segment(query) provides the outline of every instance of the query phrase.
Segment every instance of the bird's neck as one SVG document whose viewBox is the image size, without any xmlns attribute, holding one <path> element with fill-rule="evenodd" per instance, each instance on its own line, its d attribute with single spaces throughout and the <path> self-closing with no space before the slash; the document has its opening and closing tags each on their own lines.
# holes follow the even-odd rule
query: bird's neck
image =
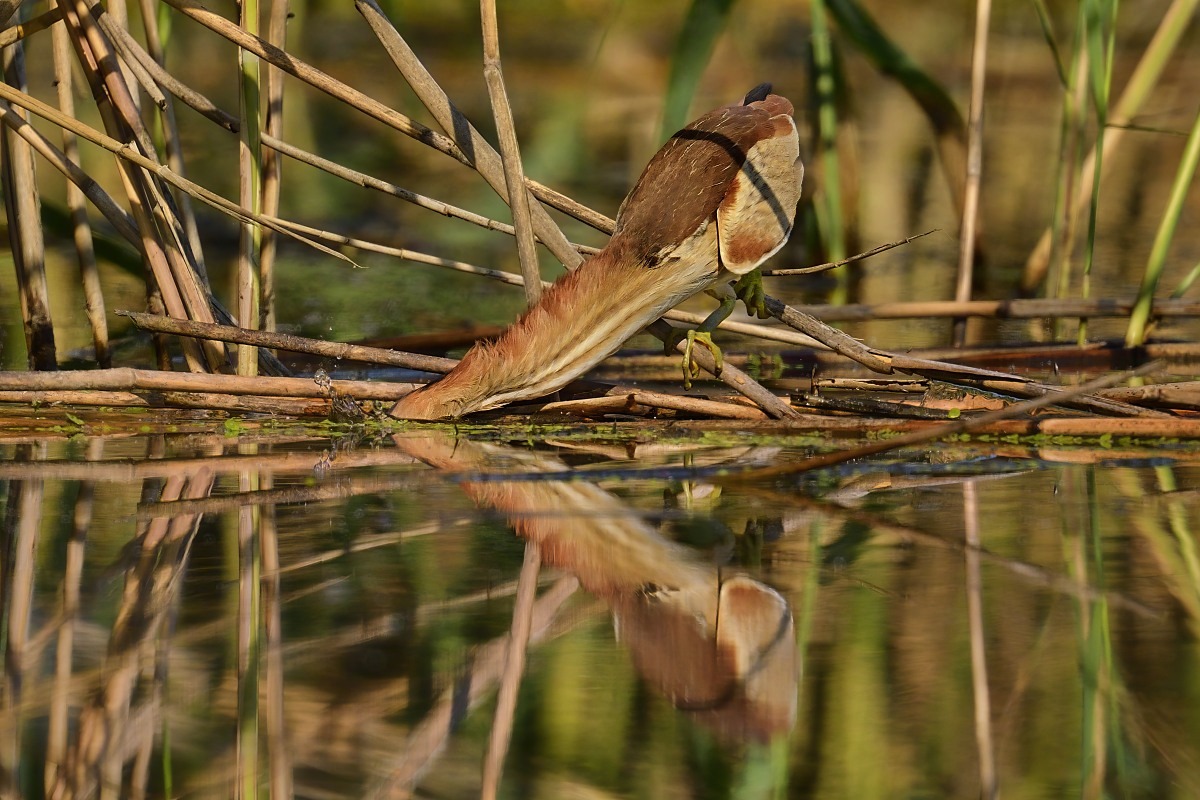
<svg viewBox="0 0 1200 800">
<path fill-rule="evenodd" d="M 603 250 L 548 288 L 539 301 L 493 342 L 478 342 L 454 369 L 442 379 L 403 398 L 392 415 L 409 419 L 435 419 L 460 416 L 554 393 L 592 367 L 678 302 L 711 284 L 718 272 L 714 229 L 695 236 L 695 244 L 685 244 L 672 263 L 650 269 L 618 235 Z"/>
</svg>

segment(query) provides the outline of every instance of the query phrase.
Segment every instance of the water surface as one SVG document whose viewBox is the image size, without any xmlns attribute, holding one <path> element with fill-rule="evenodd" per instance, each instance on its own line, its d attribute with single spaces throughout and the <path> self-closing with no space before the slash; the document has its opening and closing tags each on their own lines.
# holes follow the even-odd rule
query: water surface
<svg viewBox="0 0 1200 800">
<path fill-rule="evenodd" d="M 677 438 L 637 444 L 636 425 L 615 425 L 599 436 L 530 437 L 524 429 L 418 430 L 380 439 L 321 436 L 307 430 L 244 433 L 240 441 L 183 421 L 180 433 L 0 444 L 5 520 L 4 796 L 208 797 L 230 797 L 246 786 L 303 797 L 474 797 L 496 773 L 483 765 L 494 726 L 512 724 L 499 797 L 969 797 L 994 781 L 1006 797 L 1194 797 L 1200 794 L 1200 584 L 1194 528 L 1200 479 L 1193 453 L 1168 449 L 997 451 L 962 443 L 751 486 L 722 481 L 721 467 L 792 461 L 810 453 L 811 441 L 794 435 L 744 444 Z M 514 673 L 507 642 L 515 618 L 529 625 L 524 674 Z M 518 690 L 512 712 L 496 711 L 506 675 Z"/>
</svg>

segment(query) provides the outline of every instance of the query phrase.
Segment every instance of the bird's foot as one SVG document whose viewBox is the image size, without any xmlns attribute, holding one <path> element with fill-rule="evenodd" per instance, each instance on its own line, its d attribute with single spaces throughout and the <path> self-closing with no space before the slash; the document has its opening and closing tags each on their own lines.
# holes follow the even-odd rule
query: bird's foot
<svg viewBox="0 0 1200 800">
<path fill-rule="evenodd" d="M 760 270 L 756 268 L 742 275 L 733 285 L 733 290 L 737 298 L 744 302 L 748 316 L 756 316 L 760 319 L 769 319 L 771 315 L 765 305 L 765 294 Z"/>
<path fill-rule="evenodd" d="M 701 372 L 700 368 L 692 358 L 693 349 L 698 342 L 711 352 L 715 363 L 714 375 L 719 375 L 723 367 L 723 354 L 720 347 L 713 343 L 710 332 L 692 329 L 688 329 L 686 333 L 686 343 L 683 355 L 683 381 L 685 389 L 690 389 L 692 379 L 700 376 Z"/>
</svg>

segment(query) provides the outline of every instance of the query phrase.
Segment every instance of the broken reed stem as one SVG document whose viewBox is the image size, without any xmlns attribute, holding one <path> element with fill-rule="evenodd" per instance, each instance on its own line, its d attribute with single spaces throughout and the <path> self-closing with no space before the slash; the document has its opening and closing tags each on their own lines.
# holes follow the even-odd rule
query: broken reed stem
<svg viewBox="0 0 1200 800">
<path fill-rule="evenodd" d="M 511 108 L 508 98 L 500 60 L 499 39 L 495 0 L 481 0 L 481 14 L 484 55 L 484 75 L 496 125 L 505 178 L 507 201 L 511 210 L 527 306 L 532 307 L 541 297 L 542 289 L 530 208 L 530 196 L 525 187 L 523 166 Z"/>
<path fill-rule="evenodd" d="M 86 206 L 87 196 L 74 181 L 67 180 L 66 199 L 70 214 L 74 244 L 80 268 L 87 317 L 92 330 L 96 361 L 101 368 L 111 367 L 105 304 Z M 63 114 L 71 117 L 75 116 L 73 91 L 74 77 L 71 67 L 71 46 L 65 25 L 55 25 L 52 31 L 52 45 L 55 82 L 59 107 Z M 62 156 L 78 168 L 80 162 L 77 139 L 70 131 L 62 129 Z"/>
<path fill-rule="evenodd" d="M 119 311 L 119 315 L 129 317 L 138 328 L 185 336 L 212 337 L 231 342 L 250 344 L 295 352 L 304 352 L 338 359 L 355 360 L 445 374 L 457 364 L 456 360 L 364 346 L 322 341 L 273 332 L 244 330 L 236 327 L 205 324 L 135 312 Z M 625 408 L 631 403 L 722 418 L 761 419 L 763 414 L 759 409 L 726 403 L 620 387 L 609 389 L 610 396 L 623 396 L 619 401 L 607 400 Z M 561 408 L 552 403 L 546 409 L 570 411 L 578 407 L 566 400 Z M 403 395 L 412 389 L 412 385 L 404 385 Z M 71 374 L 95 375 L 91 372 Z M 307 379 L 286 379 L 300 382 Z"/>
<path fill-rule="evenodd" d="M 976 23 L 972 62 L 971 94 L 967 128 L 968 140 L 965 193 L 961 214 L 959 259 L 955 298 L 959 302 L 969 301 L 972 293 L 974 254 L 976 243 L 982 163 L 983 131 L 983 112 L 987 59 L 988 33 L 992 0 L 976 0 Z M 955 346 L 962 346 L 966 340 L 966 320 L 959 318 L 955 320 L 953 338 Z"/>
</svg>

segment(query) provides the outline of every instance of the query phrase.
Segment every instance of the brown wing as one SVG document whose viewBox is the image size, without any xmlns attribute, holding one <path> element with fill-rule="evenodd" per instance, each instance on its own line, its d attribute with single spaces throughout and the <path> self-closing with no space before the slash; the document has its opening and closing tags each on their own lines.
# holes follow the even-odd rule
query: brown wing
<svg viewBox="0 0 1200 800">
<path fill-rule="evenodd" d="M 720 108 L 706 114 L 675 134 L 653 157 L 620 208 L 614 238 L 622 237 L 648 266 L 656 266 L 664 256 L 716 216 L 732 190 L 749 198 L 742 185 L 753 178 L 741 178 L 749 161 L 752 175 L 762 173 L 761 157 L 777 155 L 778 146 L 755 147 L 763 141 L 782 137 L 785 119 L 795 140 L 795 127 L 790 118 L 792 105 L 782 97 L 770 95 L 765 100 Z M 736 224 L 729 229 L 737 255 L 746 240 Z M 789 230 L 799 192 L 797 186 L 787 216 Z"/>
<path fill-rule="evenodd" d="M 750 148 L 717 211 L 718 243 L 722 267 L 735 274 L 743 274 L 757 267 L 782 247 L 791 233 L 801 190 L 804 168 L 799 158 L 798 137 L 790 103 L 777 96 L 770 96 L 760 104 L 770 114 L 769 132 L 759 129 L 763 135 Z"/>
</svg>

